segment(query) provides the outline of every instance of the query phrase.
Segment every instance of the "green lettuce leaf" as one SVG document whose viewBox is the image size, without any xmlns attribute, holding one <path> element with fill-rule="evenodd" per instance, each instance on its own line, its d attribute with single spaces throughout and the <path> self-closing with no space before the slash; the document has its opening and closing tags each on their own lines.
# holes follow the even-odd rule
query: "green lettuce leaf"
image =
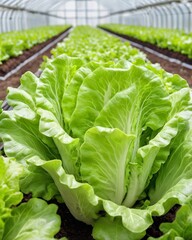
<svg viewBox="0 0 192 240">
<path fill-rule="evenodd" d="M 173 231 L 177 233 L 176 237 L 180 237 L 184 239 L 190 239 L 190 238 L 192 235 L 192 197 L 190 196 L 187 200 L 185 204 L 183 204 L 176 214 L 176 218 L 173 223 L 162 223 L 160 226 L 160 230 L 164 233 L 166 234 Z"/>
<path fill-rule="evenodd" d="M 46 200 L 50 200 L 53 198 L 57 198 L 60 202 L 61 200 L 60 194 L 53 180 L 49 174 L 44 170 L 41 168 L 34 166 L 30 166 L 32 165 L 28 166 L 27 170 L 23 176 L 20 180 L 20 183 L 21 191 L 26 194 L 32 193 L 32 196 L 35 197 L 40 197 Z"/>
<path fill-rule="evenodd" d="M 149 144 L 138 149 L 136 157 L 136 161 L 134 164 L 130 163 L 130 176 L 126 199 L 125 197 L 124 205 L 129 206 L 133 206 L 133 205 L 142 193 L 147 186 L 148 186 L 149 182 L 154 182 L 153 179 L 151 181 L 152 176 L 161 169 L 161 166 L 167 161 L 168 157 L 172 153 L 170 144 L 175 141 L 173 140 L 183 128 L 188 125 L 188 121 L 192 116 L 192 112 L 188 111 L 183 111 L 170 120 L 165 125 L 161 130 L 154 138 L 149 141 Z M 184 172 L 184 169 L 180 170 Z"/>
<path fill-rule="evenodd" d="M 0 115 L 2 111 L 2 105 L 3 101 L 0 101 Z"/>
<path fill-rule="evenodd" d="M 73 175 L 66 174 L 66 173 L 62 166 L 62 162 L 60 160 L 44 161 L 35 158 L 30 160 L 30 162 L 37 166 L 40 166 L 48 172 L 53 179 L 65 203 L 75 218 L 88 224 L 92 224 L 99 216 L 99 211 L 102 211 L 102 207 L 101 203 L 100 198 L 95 195 L 92 186 L 86 183 L 77 182 Z"/>
<path fill-rule="evenodd" d="M 32 192 L 33 196 L 42 197 L 47 200 L 50 200 L 54 196 L 58 195 L 58 191 L 55 187 L 55 185 L 51 177 L 43 170 L 39 171 L 38 169 L 34 167 L 31 169 L 25 161 L 36 156 L 46 160 L 60 158 L 58 151 L 52 139 L 45 136 L 39 132 L 38 125 L 38 117 L 34 119 L 27 119 L 25 113 L 25 109 L 18 111 L 23 114 L 18 114 L 17 110 L 9 111 L 4 111 L 0 117 L 3 121 L 0 121 L 0 131 L 1 137 L 4 143 L 4 151 L 8 157 L 15 157 L 18 162 L 22 163 L 25 167 L 25 173 L 22 178 L 20 182 L 22 191 L 26 194 Z M 24 113 L 21 112 L 24 111 Z"/>
<path fill-rule="evenodd" d="M 47 240 L 51 240 L 55 239 L 54 236 L 60 229 L 60 217 L 56 214 L 57 206 L 53 204 L 48 205 L 46 202 L 40 199 L 32 198 L 27 203 L 23 203 L 17 207 L 12 210 L 12 216 L 6 220 L 5 225 L 4 232 L 2 240 L 24 240 L 29 239 L 33 240 L 38 239 Z"/>
<path fill-rule="evenodd" d="M 95 224 L 94 227 L 93 232 L 92 234 L 95 240 L 112 240 L 110 239 L 116 240 L 120 240 L 118 239 L 125 240 L 141 240 L 144 235 L 144 233 L 138 234 L 133 233 L 127 230 L 122 224 L 122 222 L 120 218 L 105 217 L 101 217 Z"/>
<path fill-rule="evenodd" d="M 77 58 L 70 58 L 65 55 L 62 55 L 57 58 L 53 60 L 49 63 L 47 67 L 42 73 L 39 80 L 37 89 L 36 93 L 36 97 L 37 107 L 44 110 L 50 111 L 55 117 L 58 121 L 62 128 L 64 126 L 63 119 L 63 114 L 61 106 L 64 93 L 70 83 L 70 82 L 77 70 L 79 68 L 83 65 L 83 61 L 81 59 Z"/>
<path fill-rule="evenodd" d="M 69 132 L 69 127 L 68 125 L 72 114 L 76 106 L 76 103 L 79 89 L 85 78 L 90 74 L 97 68 L 99 67 L 99 64 L 94 62 L 91 62 L 83 66 L 77 70 L 74 76 L 71 80 L 64 93 L 62 103 L 62 108 L 64 117 L 65 125 Z"/>
<path fill-rule="evenodd" d="M 23 173 L 23 167 L 14 160 L 16 159 L 10 158 L 5 158 L 1 156 L 0 157 L 0 208 L 0 239 L 2 239 L 2 236 L 6 219 L 10 217 L 11 215 L 11 207 L 18 204 L 22 200 L 23 196 L 23 195 L 20 191 L 19 180 Z"/>
<path fill-rule="evenodd" d="M 127 81 L 128 75 L 128 71 L 123 69 L 109 69 L 100 67 L 96 69 L 93 73 L 86 78 L 79 89 L 76 107 L 72 115 L 70 122 L 70 127 L 74 136 L 82 138 L 87 130 L 92 127 L 95 120 L 99 113 L 105 105 L 110 99 L 120 88 L 124 89 L 126 85 L 128 85 Z M 119 86 L 117 79 L 117 77 L 122 84 Z"/>
<path fill-rule="evenodd" d="M 155 184 L 151 187 L 149 192 L 150 200 L 152 203 L 156 202 L 165 195 L 165 194 L 170 188 L 174 186 L 183 179 L 192 179 L 192 160 L 191 162 L 192 155 L 192 151 L 191 147 L 192 141 L 192 129 L 191 112 L 183 112 L 188 119 L 188 122 L 185 122 L 180 119 L 178 133 L 171 143 L 170 146 L 170 150 L 171 154 L 168 157 L 166 161 L 162 166 L 155 177 Z M 183 113 L 180 113 L 181 118 Z"/>
<path fill-rule="evenodd" d="M 12 111 L 5 111 L 1 114 L 0 119 L 0 131 L 1 137 L 4 143 L 4 151 L 8 157 L 15 157 L 19 161 L 25 164 L 26 160 L 36 155 L 43 159 L 48 159 L 46 160 L 53 159 L 59 157 L 58 149 L 56 148 L 52 139 L 45 138 L 45 136 L 39 131 L 38 124 L 38 119 L 27 119 L 17 115 L 14 110 Z"/>
<path fill-rule="evenodd" d="M 35 75 L 30 72 L 26 72 L 21 78 L 20 80 L 21 84 L 19 88 L 13 88 L 9 87 L 8 90 L 8 94 L 7 98 L 8 104 L 14 108 L 15 112 L 17 115 L 27 119 L 31 119 L 32 120 L 36 118 L 36 111 L 35 94 L 37 86 L 38 79 Z"/>
<path fill-rule="evenodd" d="M 94 124 L 97 126 L 111 127 L 112 128 L 116 127 L 127 133 L 135 134 L 139 138 L 144 130 L 148 127 L 155 130 L 163 126 L 167 119 L 167 116 L 171 106 L 169 101 L 168 96 L 163 86 L 160 78 L 156 75 L 144 68 L 133 65 L 130 69 L 127 70 L 127 75 L 124 83 L 123 84 L 121 79 L 123 75 L 117 71 L 113 74 L 119 75 L 118 80 L 116 80 L 117 87 L 120 88 L 124 84 L 122 91 L 118 88 L 115 95 L 106 101 L 101 111 L 96 119 Z"/>
<path fill-rule="evenodd" d="M 164 240 L 173 239 L 179 239 L 183 240 L 186 239 L 190 239 L 192 235 L 192 197 L 190 196 L 186 201 L 180 208 L 178 211 L 177 211 L 175 220 L 171 223 L 162 223 L 160 226 L 160 231 L 164 233 L 161 237 L 157 238 L 153 238 L 151 237 L 149 238 L 150 240 L 155 239 L 160 239 Z"/>
<path fill-rule="evenodd" d="M 88 182 L 94 189 L 95 193 L 102 198 L 110 200 L 120 205 L 122 203 L 127 191 L 127 180 L 129 172 L 128 162 L 133 150 L 133 140 L 136 138 L 132 135 L 127 135 L 121 131 L 117 129 L 99 127 L 91 128 L 85 133 L 84 142 L 80 150 L 80 158 L 81 166 L 80 171 L 83 182 Z"/>
<path fill-rule="evenodd" d="M 93 235 L 97 240 L 104 239 L 110 239 L 112 235 L 117 236 L 113 238 L 118 240 L 118 234 L 123 239 L 131 239 L 138 240 L 145 236 L 147 228 L 153 223 L 152 216 L 158 216 L 163 215 L 167 212 L 176 204 L 181 204 L 181 205 L 185 204 L 187 200 L 192 194 L 192 179 L 189 180 L 182 180 L 167 192 L 156 204 L 146 207 L 145 206 L 136 208 L 130 208 L 123 206 L 118 205 L 110 201 L 103 200 L 103 207 L 105 212 L 106 212 L 105 216 L 98 219 L 93 226 Z"/>
<path fill-rule="evenodd" d="M 52 61 L 51 61 L 40 77 L 37 89 L 37 95 L 36 99 L 38 110 L 38 115 L 40 115 L 39 128 L 41 133 L 42 133 L 49 138 L 53 139 L 63 161 L 63 164 L 67 172 L 72 174 L 77 175 L 78 170 L 76 166 L 78 157 L 77 155 L 79 144 L 79 140 L 75 139 L 68 135 L 65 129 L 64 117 L 65 113 L 63 111 L 62 106 L 64 94 L 73 78 L 78 68 L 82 67 L 83 61 L 78 58 L 71 58 L 64 55 L 62 55 Z"/>
<path fill-rule="evenodd" d="M 50 111 L 39 109 L 38 112 L 41 116 L 39 124 L 39 129 L 43 135 L 49 138 L 53 139 L 54 142 L 59 152 L 62 159 L 63 165 L 65 168 L 67 173 L 73 174 L 76 175 L 78 174 L 78 167 L 76 166 L 78 158 L 79 140 L 78 138 L 74 139 L 69 135 L 66 132 L 61 126 L 58 121 L 55 117 Z"/>
<path fill-rule="evenodd" d="M 142 125 L 151 127 L 153 129 L 158 129 L 165 123 L 167 115 L 170 109 L 170 104 L 166 97 L 168 96 L 158 76 L 142 67 L 132 65 L 129 69 L 98 68 L 90 75 L 86 78 L 79 89 L 76 107 L 71 117 L 70 126 L 73 135 L 77 137 L 82 137 L 87 130 L 95 124 L 107 127 L 119 127 L 120 129 L 129 131 L 130 127 L 134 128 L 133 133 L 135 129 L 139 132 L 140 128 Z M 130 110 L 130 106 L 133 93 L 135 90 L 135 102 L 132 103 L 132 107 Z M 134 119 L 138 119 L 138 123 L 136 122 L 129 121 L 129 117 L 132 113 Z M 116 118 L 110 114 L 115 113 Z M 141 122 L 140 121 L 141 115 L 143 118 Z M 158 97 L 159 101 L 154 101 Z M 124 90 L 127 90 L 125 92 L 119 93 Z M 148 113 L 149 109 L 151 110 L 150 114 Z M 163 110 L 160 110 L 160 105 Z M 119 108 L 120 104 L 122 108 Z M 129 112 L 126 112 L 127 108 Z"/>
</svg>

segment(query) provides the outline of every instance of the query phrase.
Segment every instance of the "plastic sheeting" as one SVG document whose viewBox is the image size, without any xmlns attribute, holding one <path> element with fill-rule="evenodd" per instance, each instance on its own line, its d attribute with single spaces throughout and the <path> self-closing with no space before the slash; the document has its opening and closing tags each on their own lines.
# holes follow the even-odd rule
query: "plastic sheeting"
<svg viewBox="0 0 192 240">
<path fill-rule="evenodd" d="M 184 29 L 186 31 L 191 31 L 192 13 L 191 1 L 183 0 L 170 1 L 168 0 L 40 0 L 0 0 L 0 32 L 16 30 L 20 30 L 42 25 L 66 24 L 80 25 L 84 24 L 95 25 L 108 22 L 121 23 L 132 25 L 139 25 L 159 27 L 164 27 Z"/>
</svg>

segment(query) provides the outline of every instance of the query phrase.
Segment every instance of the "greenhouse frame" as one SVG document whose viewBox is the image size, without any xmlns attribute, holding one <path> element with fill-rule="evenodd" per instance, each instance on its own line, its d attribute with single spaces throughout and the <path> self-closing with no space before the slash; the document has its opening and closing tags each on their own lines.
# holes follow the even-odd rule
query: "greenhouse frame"
<svg viewBox="0 0 192 240">
<path fill-rule="evenodd" d="M 88 24 L 95 25 L 108 22 L 128 24 L 131 25 L 138 25 L 150 27 L 166 27 L 176 29 L 183 29 L 187 32 L 192 31 L 192 18 L 191 1 L 179 1 L 145 0 L 139 1 L 141 0 L 128 1 L 124 0 L 116 1 L 99 0 L 95 1 L 89 0 L 59 1 L 53 1 L 45 0 L 41 1 L 15 0 L 7 0 L 1 1 L 0 8 L 1 27 L 0 31 L 3 32 L 15 30 L 20 30 L 41 25 L 58 24 L 67 24 L 69 23 L 75 25 Z"/>
</svg>

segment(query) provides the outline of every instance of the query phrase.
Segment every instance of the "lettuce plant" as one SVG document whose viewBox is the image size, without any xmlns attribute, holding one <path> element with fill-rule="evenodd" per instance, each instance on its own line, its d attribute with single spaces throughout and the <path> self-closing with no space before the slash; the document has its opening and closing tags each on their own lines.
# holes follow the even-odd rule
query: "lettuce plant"
<svg viewBox="0 0 192 240">
<path fill-rule="evenodd" d="M 49 62 L 39 79 L 29 72 L 22 76 L 20 89 L 9 88 L 7 100 L 14 110 L 8 111 L 3 111 L 0 117 L 0 136 L 3 140 L 6 155 L 10 157 L 14 156 L 25 167 L 25 176 L 21 182 L 21 189 L 25 192 L 32 191 L 34 196 L 39 196 L 49 200 L 59 193 L 73 215 L 77 219 L 93 226 L 93 239 L 141 239 L 145 234 L 146 229 L 153 223 L 152 216 L 164 215 L 175 203 L 183 205 L 192 193 L 192 152 L 191 148 L 192 138 L 192 129 L 191 92 L 185 80 L 176 75 L 171 75 L 146 64 L 139 66 L 126 61 L 120 69 L 119 64 L 106 67 L 101 64 L 92 62 L 87 64 L 80 58 L 61 55 Z"/>
<path fill-rule="evenodd" d="M 48 205 L 45 201 L 40 199 L 34 198 L 30 199 L 28 203 L 21 203 L 23 195 L 20 191 L 20 187 L 19 180 L 23 173 L 23 165 L 18 163 L 12 158 L 8 158 L 0 157 L 0 167 L 1 165 L 0 174 L 0 239 L 5 240 L 11 240 L 38 239 L 51 240 L 55 239 L 54 236 L 59 230 L 60 224 L 60 217 L 56 214 L 57 206 L 53 204 Z"/>
<path fill-rule="evenodd" d="M 22 172 L 22 166 L 20 165 L 12 159 L 8 159 L 1 157 L 0 158 L 0 163 L 1 167 L 0 172 L 0 239 L 2 239 L 2 237 L 4 229 L 6 219 L 10 217 L 11 215 L 11 206 L 17 204 L 21 201 L 23 196 L 19 188 L 19 177 L 21 176 Z"/>
<path fill-rule="evenodd" d="M 85 63 L 89 63 L 91 61 L 102 63 L 102 66 L 108 62 L 112 62 L 116 63 L 120 60 L 128 60 L 134 63 L 139 63 L 144 64 L 146 57 L 144 53 L 135 48 L 131 47 L 129 42 L 123 42 L 119 39 L 110 35 L 99 29 L 95 29 L 89 26 L 78 26 L 70 33 L 69 37 L 62 42 L 58 43 L 57 47 L 52 50 L 53 57 L 56 57 L 62 54 L 65 54 L 72 57 L 78 57 L 82 59 Z"/>
<path fill-rule="evenodd" d="M 64 31 L 70 27 L 70 25 L 61 26 L 57 25 L 59 26 L 43 26 L 25 30 L 21 31 L 17 31 L 1 33 L 0 36 L 0 64 L 4 61 L 10 59 L 8 58 L 13 57 L 21 55 L 23 51 L 31 48 L 35 45 L 41 43 L 54 36 L 55 36 L 63 31 Z"/>
<path fill-rule="evenodd" d="M 158 28 L 139 26 L 131 26 L 120 24 L 103 24 L 99 26 L 117 33 L 133 37 L 140 40 L 144 42 L 147 42 L 156 45 L 161 48 L 166 48 L 175 52 L 178 52 L 186 55 L 190 58 L 192 58 L 192 50 L 191 46 L 192 42 L 192 35 L 191 33 L 187 34 L 180 30 L 174 29 Z"/>
</svg>

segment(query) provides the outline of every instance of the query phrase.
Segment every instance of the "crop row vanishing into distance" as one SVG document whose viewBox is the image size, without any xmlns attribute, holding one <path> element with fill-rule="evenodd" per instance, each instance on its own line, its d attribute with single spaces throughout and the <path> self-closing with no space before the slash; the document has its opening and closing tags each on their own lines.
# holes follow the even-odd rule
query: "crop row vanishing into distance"
<svg viewBox="0 0 192 240">
<path fill-rule="evenodd" d="M 168 73 L 158 65 L 151 64 L 141 52 L 100 30 L 85 26 L 75 28 L 65 40 L 52 50 L 53 57 L 44 62 L 43 66 L 44 70 L 39 78 L 30 72 L 25 73 L 21 79 L 21 85 L 18 89 L 8 88 L 7 101 L 13 109 L 9 111 L 2 110 L 0 117 L 0 136 L 4 144 L 5 157 L 0 158 L 2 167 L 0 171 L 0 239 L 4 240 L 25 239 L 41 239 L 46 240 L 55 239 L 54 235 L 59 231 L 60 220 L 56 212 L 57 207 L 53 204 L 49 205 L 45 202 L 55 198 L 59 201 L 64 201 L 75 218 L 93 226 L 93 238 L 97 240 L 131 240 L 142 239 L 153 222 L 153 216 L 159 216 L 164 214 L 176 204 L 181 204 L 180 208 L 173 223 L 163 223 L 160 227 L 163 234 L 159 239 L 189 239 L 192 234 L 192 130 L 192 110 L 191 91 L 186 81 L 179 76 Z M 13 207 L 21 202 L 23 194 L 32 193 L 32 199 L 26 203 L 22 203 L 17 207 Z"/>
<path fill-rule="evenodd" d="M 123 34 L 132 37 L 136 39 L 156 45 L 161 48 L 167 49 L 184 54 L 188 56 L 188 58 L 192 58 L 192 33 L 185 33 L 184 31 L 173 29 L 158 28 L 139 26 L 131 26 L 120 24 L 103 24 L 99 26 L 101 27 L 110 30 L 119 34 Z"/>
<path fill-rule="evenodd" d="M 30 49 L 31 48 L 35 45 L 43 42 L 64 31 L 70 27 L 70 25 L 58 25 L 56 26 L 46 26 L 38 27 L 21 31 L 15 31 L 3 33 L 0 34 L 0 65 L 4 61 L 9 59 L 10 57 L 14 57 L 22 54 L 24 50 Z"/>
</svg>

